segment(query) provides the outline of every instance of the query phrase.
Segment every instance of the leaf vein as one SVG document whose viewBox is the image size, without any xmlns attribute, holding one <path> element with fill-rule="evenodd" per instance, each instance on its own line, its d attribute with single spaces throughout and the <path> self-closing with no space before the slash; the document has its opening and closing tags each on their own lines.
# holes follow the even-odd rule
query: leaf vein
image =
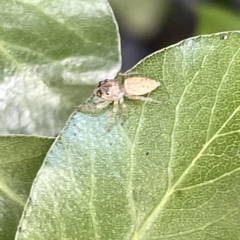
<svg viewBox="0 0 240 240">
<path fill-rule="evenodd" d="M 23 70 L 20 63 L 13 57 L 15 56 L 13 56 L 7 51 L 1 43 L 0 45 L 0 51 L 5 55 L 8 60 L 14 63 L 18 70 L 19 69 L 20 71 L 24 71 Z"/>
<path fill-rule="evenodd" d="M 80 39 L 86 42 L 92 42 L 88 40 L 84 38 L 82 38 L 84 37 L 76 33 L 76 31 L 70 28 L 65 24 L 63 24 L 63 23 L 59 21 L 55 18 L 50 15 L 48 15 L 40 8 L 35 4 L 25 3 L 27 2 L 22 2 L 19 0 L 18 1 L 18 2 L 24 5 L 28 5 L 34 7 L 36 9 L 49 19 L 53 19 L 52 20 L 60 25 L 66 29 L 70 32 L 71 32 Z"/>
<path fill-rule="evenodd" d="M 231 211 L 230 211 L 224 215 L 220 218 L 205 224 L 205 225 L 192 229 L 185 231 L 173 234 L 166 235 L 164 236 L 154 236 L 149 239 L 162 239 L 171 238 L 173 237 L 182 236 L 194 233 L 198 231 L 202 231 L 211 226 L 225 219 L 230 215 L 235 212 L 239 210 L 236 208 Z"/>
<path fill-rule="evenodd" d="M 91 161 L 90 169 L 91 171 L 91 185 L 90 194 L 89 205 L 89 209 L 92 221 L 95 237 L 96 240 L 100 239 L 100 235 L 99 235 L 97 226 L 98 226 L 96 218 L 96 213 L 94 203 L 94 195 L 95 183 L 95 179 L 94 172 L 95 174 L 94 161 L 94 156 Z"/>
<path fill-rule="evenodd" d="M 216 92 L 216 95 L 214 103 L 211 109 L 211 112 L 209 120 L 208 129 L 210 129 L 213 119 L 214 111 L 216 107 L 218 101 L 219 95 L 219 93 L 226 78 L 226 76 L 227 76 L 232 65 L 235 60 L 236 57 L 239 53 L 240 48 L 238 48 L 238 49 L 234 55 L 233 56 L 231 60 L 232 61 L 230 61 L 225 73 L 222 78 L 218 88 Z M 206 143 L 209 138 L 209 135 L 210 131 L 207 131 L 206 141 Z"/>
<path fill-rule="evenodd" d="M 237 168 L 233 170 L 223 174 L 215 178 L 208 181 L 206 181 L 202 183 L 197 184 L 186 187 L 178 188 L 177 188 L 173 191 L 183 191 L 188 190 L 199 187 L 205 186 L 211 184 L 212 184 L 217 181 L 226 178 L 224 177 L 232 176 L 230 175 L 236 172 L 240 171 L 240 167 L 238 168 Z"/>
</svg>

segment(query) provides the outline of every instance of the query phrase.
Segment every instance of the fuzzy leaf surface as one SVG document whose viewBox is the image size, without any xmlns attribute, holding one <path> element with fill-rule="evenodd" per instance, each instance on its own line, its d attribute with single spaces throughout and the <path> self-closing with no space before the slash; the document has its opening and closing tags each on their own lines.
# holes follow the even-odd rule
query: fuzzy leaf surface
<svg viewBox="0 0 240 240">
<path fill-rule="evenodd" d="M 116 24 L 107 0 L 40 0 L 36 1 L 28 0 L 15 1 L 11 0 L 0 1 L 0 121 L 0 134 L 28 134 L 54 136 L 60 132 L 75 106 L 81 103 L 91 93 L 93 86 L 100 80 L 114 76 L 120 70 L 119 39 Z"/>
</svg>

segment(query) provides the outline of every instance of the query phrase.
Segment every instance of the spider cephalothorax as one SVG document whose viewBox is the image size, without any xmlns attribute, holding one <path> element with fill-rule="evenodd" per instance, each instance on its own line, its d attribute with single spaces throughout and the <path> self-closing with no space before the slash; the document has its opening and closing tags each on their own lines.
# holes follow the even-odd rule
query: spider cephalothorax
<svg viewBox="0 0 240 240">
<path fill-rule="evenodd" d="M 103 81 L 101 81 L 99 82 L 98 87 L 93 91 L 96 91 L 96 96 L 100 98 L 112 101 L 117 100 L 123 97 L 124 95 L 124 89 L 123 84 L 122 84 L 117 80 L 113 79 L 111 80 L 107 79 Z"/>
<path fill-rule="evenodd" d="M 143 97 L 142 95 L 146 94 L 152 91 L 161 85 L 158 81 L 144 77 L 130 77 L 125 79 L 124 83 L 120 83 L 117 79 L 108 79 L 100 81 L 96 89 L 95 89 L 91 98 L 94 104 L 87 104 L 79 105 L 76 109 L 82 110 L 97 109 L 101 109 L 107 107 L 110 103 L 114 102 L 113 110 L 108 125 L 108 130 L 114 122 L 116 114 L 118 110 L 118 105 L 120 104 L 122 106 L 123 116 L 125 119 L 127 113 L 126 106 L 124 102 L 124 96 L 132 99 L 151 102 L 159 103 L 161 102 L 148 97 Z"/>
</svg>

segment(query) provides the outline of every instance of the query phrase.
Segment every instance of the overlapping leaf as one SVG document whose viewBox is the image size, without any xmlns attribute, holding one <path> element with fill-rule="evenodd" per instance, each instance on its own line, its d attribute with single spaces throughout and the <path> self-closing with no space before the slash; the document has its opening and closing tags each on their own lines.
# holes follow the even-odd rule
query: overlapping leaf
<svg viewBox="0 0 240 240">
<path fill-rule="evenodd" d="M 54 136 L 59 133 L 75 106 L 83 101 L 91 92 L 93 84 L 107 77 L 112 77 L 120 70 L 119 47 L 119 40 L 116 26 L 112 12 L 106 0 L 54 0 L 50 1 L 44 0 L 37 1 L 27 0 L 16 1 L 10 0 L 0 1 L 0 123 L 0 134 L 34 134 L 50 136 Z"/>
<path fill-rule="evenodd" d="M 53 141 L 53 138 L 28 137 L 26 136 L 1 136 L 0 139 L 0 239 L 6 240 L 10 240 L 14 239 L 18 224 L 22 214 L 24 206 L 29 195 L 30 190 L 33 181 L 42 163 L 45 156 Z"/>
</svg>

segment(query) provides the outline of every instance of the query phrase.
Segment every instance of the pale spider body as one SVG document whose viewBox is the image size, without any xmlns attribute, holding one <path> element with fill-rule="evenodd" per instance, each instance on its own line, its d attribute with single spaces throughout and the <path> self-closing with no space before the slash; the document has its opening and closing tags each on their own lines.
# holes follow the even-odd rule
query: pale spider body
<svg viewBox="0 0 240 240">
<path fill-rule="evenodd" d="M 108 130 L 114 122 L 116 114 L 117 113 L 119 104 L 121 105 L 124 119 L 126 118 L 127 112 L 126 106 L 124 102 L 124 97 L 128 97 L 130 99 L 159 103 L 161 102 L 151 98 L 142 96 L 143 95 L 148 93 L 160 86 L 160 83 L 155 80 L 144 77 L 130 77 L 125 79 L 124 83 L 120 83 L 117 79 L 107 79 L 99 82 L 98 87 L 95 89 L 91 98 L 94 104 L 90 105 L 81 105 L 76 108 L 80 110 L 97 109 L 101 109 L 107 107 L 110 103 L 114 102 L 113 110 L 111 116 L 109 120 Z"/>
</svg>

